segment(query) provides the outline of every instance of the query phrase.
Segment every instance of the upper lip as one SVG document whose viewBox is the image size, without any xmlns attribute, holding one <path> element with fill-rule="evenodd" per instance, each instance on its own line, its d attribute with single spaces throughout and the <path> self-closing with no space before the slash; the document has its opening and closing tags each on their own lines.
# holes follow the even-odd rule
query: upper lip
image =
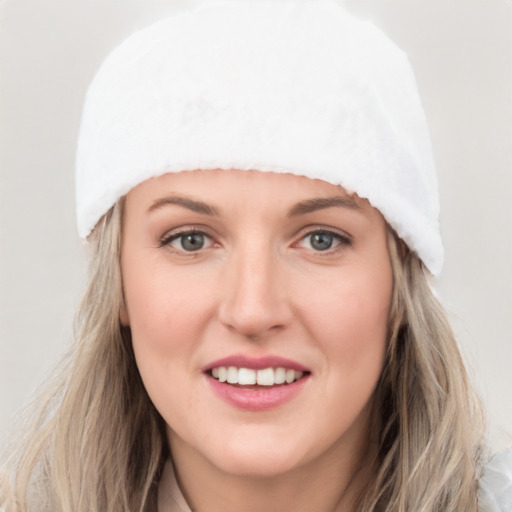
<svg viewBox="0 0 512 512">
<path fill-rule="evenodd" d="M 217 367 L 229 367 L 246 368 L 256 370 L 268 368 L 275 368 L 282 367 L 288 369 L 292 369 L 296 371 L 309 372 L 310 370 L 303 365 L 293 360 L 273 355 L 269 355 L 257 358 L 253 357 L 249 357 L 241 354 L 237 354 L 219 359 L 205 366 L 202 370 L 203 372 L 207 372 Z"/>
</svg>

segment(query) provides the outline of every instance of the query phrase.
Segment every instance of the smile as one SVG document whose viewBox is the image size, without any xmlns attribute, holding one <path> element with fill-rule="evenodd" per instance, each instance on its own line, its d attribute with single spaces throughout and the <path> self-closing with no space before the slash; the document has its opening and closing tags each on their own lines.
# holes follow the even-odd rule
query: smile
<svg viewBox="0 0 512 512">
<path fill-rule="evenodd" d="M 273 368 L 271 367 L 256 370 L 249 368 L 242 367 L 238 368 L 234 366 L 222 366 L 211 369 L 211 375 L 221 383 L 226 382 L 229 384 L 248 385 L 271 386 L 285 384 L 290 384 L 302 378 L 304 374 L 304 372 L 282 367 Z"/>
<path fill-rule="evenodd" d="M 235 408 L 253 412 L 269 410 L 281 406 L 294 399 L 305 387 L 311 376 L 311 371 L 307 368 L 295 361 L 280 357 L 268 356 L 260 358 L 252 358 L 241 355 L 236 355 L 215 361 L 202 370 L 210 387 L 216 396 Z"/>
</svg>

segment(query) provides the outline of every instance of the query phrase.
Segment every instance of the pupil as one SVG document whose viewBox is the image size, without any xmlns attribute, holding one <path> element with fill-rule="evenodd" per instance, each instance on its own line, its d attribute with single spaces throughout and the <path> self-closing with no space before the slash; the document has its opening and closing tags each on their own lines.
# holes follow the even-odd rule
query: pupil
<svg viewBox="0 0 512 512">
<path fill-rule="evenodd" d="M 317 233 L 312 235 L 311 240 L 311 246 L 315 249 L 321 251 L 327 250 L 327 249 L 331 248 L 333 241 L 333 236 L 326 233 Z"/>
<path fill-rule="evenodd" d="M 193 251 L 198 250 L 202 248 L 204 244 L 204 236 L 199 233 L 193 233 L 182 236 L 182 248 L 188 251 Z"/>
</svg>

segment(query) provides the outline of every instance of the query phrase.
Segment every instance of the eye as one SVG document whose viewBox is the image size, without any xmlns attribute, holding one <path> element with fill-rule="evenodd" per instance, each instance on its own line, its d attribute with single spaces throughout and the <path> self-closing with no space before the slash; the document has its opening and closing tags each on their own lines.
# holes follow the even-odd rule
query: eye
<svg viewBox="0 0 512 512">
<path fill-rule="evenodd" d="M 316 230 L 309 233 L 300 240 L 300 245 L 308 249 L 319 252 L 323 252 L 338 248 L 340 246 L 346 246 L 351 244 L 350 238 L 334 232 L 326 230 Z"/>
<path fill-rule="evenodd" d="M 212 242 L 211 238 L 203 232 L 192 230 L 189 231 L 172 234 L 163 238 L 160 245 L 164 246 L 167 245 L 179 251 L 190 252 L 196 252 L 211 246 Z"/>
<path fill-rule="evenodd" d="M 332 234 L 323 232 L 319 232 L 308 235 L 309 241 L 310 246 L 314 249 L 320 251 L 329 250 L 332 246 L 334 241 L 334 237 Z"/>
</svg>

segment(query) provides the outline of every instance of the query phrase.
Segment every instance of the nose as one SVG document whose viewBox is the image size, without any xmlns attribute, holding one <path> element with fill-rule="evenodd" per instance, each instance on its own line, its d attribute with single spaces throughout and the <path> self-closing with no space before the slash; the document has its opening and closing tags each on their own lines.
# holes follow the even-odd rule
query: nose
<svg viewBox="0 0 512 512">
<path fill-rule="evenodd" d="M 222 298 L 219 308 L 219 319 L 230 331 L 235 332 L 248 339 L 263 339 L 276 332 L 285 329 L 292 319 L 292 312 L 286 290 L 286 273 L 281 260 L 266 247 L 255 248 L 250 246 L 233 253 L 232 257 L 228 260 L 221 285 L 222 289 Z"/>
</svg>

